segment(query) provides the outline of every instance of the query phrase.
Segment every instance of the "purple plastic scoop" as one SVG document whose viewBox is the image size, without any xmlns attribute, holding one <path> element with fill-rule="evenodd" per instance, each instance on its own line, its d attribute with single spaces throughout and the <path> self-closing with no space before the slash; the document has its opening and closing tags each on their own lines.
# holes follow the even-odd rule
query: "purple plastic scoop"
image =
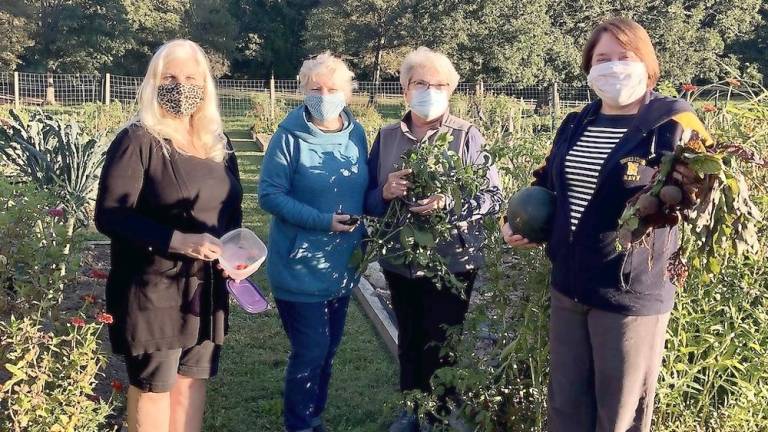
<svg viewBox="0 0 768 432">
<path fill-rule="evenodd" d="M 260 313 L 272 308 L 266 298 L 256 284 L 247 279 L 236 282 L 231 279 L 227 281 L 227 287 L 230 292 L 242 309 L 249 313 L 254 314 Z"/>
</svg>

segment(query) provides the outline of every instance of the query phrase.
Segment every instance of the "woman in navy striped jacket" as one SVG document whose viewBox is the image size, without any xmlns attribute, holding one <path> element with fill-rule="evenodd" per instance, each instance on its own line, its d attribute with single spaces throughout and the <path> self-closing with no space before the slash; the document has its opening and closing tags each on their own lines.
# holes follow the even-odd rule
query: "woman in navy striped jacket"
<svg viewBox="0 0 768 432">
<path fill-rule="evenodd" d="M 556 194 L 556 208 L 552 234 L 545 248 L 552 263 L 550 333 L 551 376 L 549 394 L 549 430 L 555 432 L 650 431 L 655 390 L 663 353 L 665 333 L 676 289 L 666 274 L 667 263 L 678 242 L 677 228 L 673 226 L 656 228 L 649 246 L 622 253 L 615 250 L 618 220 L 628 200 L 649 183 L 659 164 L 662 152 L 672 150 L 686 129 L 696 129 L 707 135 L 687 101 L 663 96 L 652 91 L 659 77 L 659 64 L 648 34 L 639 24 L 627 19 L 612 19 L 597 26 L 583 51 L 582 66 L 591 87 L 600 98 L 579 112 L 569 114 L 560 126 L 545 165 L 534 173 L 535 184 L 549 189 Z M 502 229 L 506 242 L 515 247 L 534 247 L 527 239 L 512 232 L 508 224 Z M 684 166 L 677 166 L 675 175 L 690 189 L 697 184 L 692 172 Z M 650 255 L 655 265 L 648 266 Z"/>
</svg>

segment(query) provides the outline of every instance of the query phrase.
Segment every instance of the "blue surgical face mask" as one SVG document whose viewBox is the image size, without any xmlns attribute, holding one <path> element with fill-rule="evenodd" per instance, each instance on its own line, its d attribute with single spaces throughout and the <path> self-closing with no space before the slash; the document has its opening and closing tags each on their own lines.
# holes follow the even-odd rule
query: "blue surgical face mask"
<svg viewBox="0 0 768 432">
<path fill-rule="evenodd" d="M 412 111 L 420 117 L 428 121 L 430 121 L 442 115 L 447 111 L 449 103 L 448 93 L 440 90 L 430 88 L 426 90 L 415 90 L 409 105 Z"/>
<path fill-rule="evenodd" d="M 329 120 L 338 117 L 346 105 L 345 95 L 341 92 L 335 92 L 327 95 L 311 94 L 306 94 L 304 101 L 312 116 L 321 121 Z"/>
</svg>

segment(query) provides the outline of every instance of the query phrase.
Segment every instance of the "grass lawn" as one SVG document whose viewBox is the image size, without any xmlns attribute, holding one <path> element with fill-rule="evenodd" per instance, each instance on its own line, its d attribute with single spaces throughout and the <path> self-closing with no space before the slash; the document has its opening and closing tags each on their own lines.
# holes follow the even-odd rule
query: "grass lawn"
<svg viewBox="0 0 768 432">
<path fill-rule="evenodd" d="M 204 431 L 248 432 L 282 432 L 282 407 L 283 377 L 289 351 L 289 345 L 275 310 L 256 316 L 247 315 L 234 305 L 230 321 L 230 332 L 223 352 L 219 376 L 210 383 Z M 397 367 L 357 303 L 353 301 L 350 307 L 344 339 L 336 358 L 330 391 L 329 404 L 324 417 L 330 431 L 385 431 L 397 408 Z M 254 145 L 246 142 L 235 142 L 245 194 L 244 203 L 245 225 L 253 230 L 263 239 L 267 239 L 269 217 L 257 207 L 256 193 L 259 171 L 263 155 L 257 152 Z M 245 138 L 243 128 L 247 123 L 232 119 L 227 122 L 227 133 L 234 138 Z M 268 290 L 263 268 L 254 278 L 259 285 Z"/>
</svg>

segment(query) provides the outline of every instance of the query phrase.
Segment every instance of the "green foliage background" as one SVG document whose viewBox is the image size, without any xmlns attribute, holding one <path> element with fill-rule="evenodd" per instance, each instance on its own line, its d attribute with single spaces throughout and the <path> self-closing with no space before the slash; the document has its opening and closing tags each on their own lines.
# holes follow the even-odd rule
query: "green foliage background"
<svg viewBox="0 0 768 432">
<path fill-rule="evenodd" d="M 712 81 L 728 76 L 727 67 L 738 69 L 743 77 L 757 78 L 768 73 L 768 5 L 762 0 L 629 0 L 625 1 L 587 0 L 578 2 L 495 0 L 467 1 L 454 0 L 172 0 L 11 0 L 0 3 L 0 69 L 45 72 L 110 72 L 116 74 L 141 75 L 152 52 L 164 41 L 176 37 L 189 37 L 206 47 L 218 76 L 265 78 L 274 73 L 278 78 L 293 78 L 306 55 L 329 49 L 349 59 L 360 80 L 393 79 L 405 51 L 423 45 L 443 50 L 454 60 L 464 80 L 506 81 L 527 84 L 544 80 L 584 81 L 578 67 L 580 49 L 593 26 L 606 17 L 617 15 L 630 16 L 646 26 L 655 42 L 666 78 L 676 83 L 693 80 Z"/>
</svg>

